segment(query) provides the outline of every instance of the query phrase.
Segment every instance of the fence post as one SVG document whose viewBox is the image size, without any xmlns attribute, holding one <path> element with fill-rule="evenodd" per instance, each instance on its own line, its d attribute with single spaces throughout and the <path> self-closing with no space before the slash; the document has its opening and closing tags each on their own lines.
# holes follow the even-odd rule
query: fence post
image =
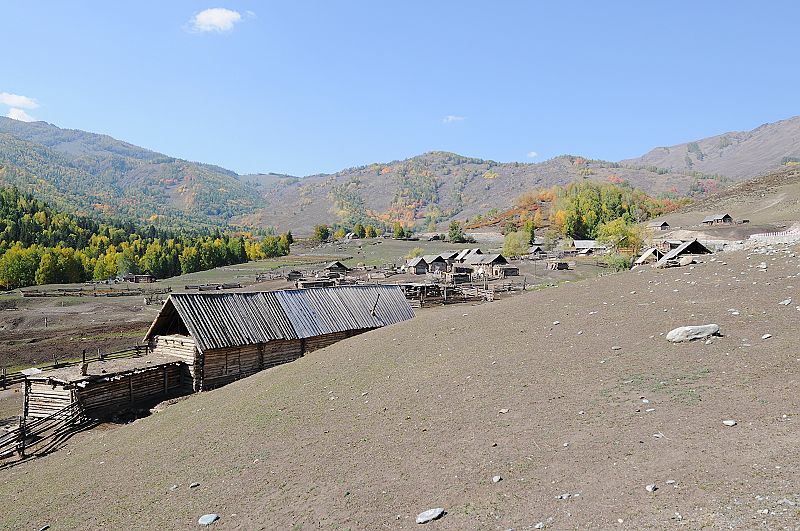
<svg viewBox="0 0 800 531">
<path fill-rule="evenodd" d="M 25 452 L 26 430 L 25 419 L 23 416 L 19 416 L 19 436 L 20 438 L 18 446 L 18 453 L 21 458 L 25 458 Z"/>
<path fill-rule="evenodd" d="M 2 368 L 2 370 L 0 374 L 0 387 L 1 385 L 3 390 L 6 390 L 7 386 L 6 379 L 6 368 Z"/>
<path fill-rule="evenodd" d="M 103 361 L 103 354 L 102 354 L 100 349 L 98 346 L 97 351 L 98 360 Z"/>
</svg>

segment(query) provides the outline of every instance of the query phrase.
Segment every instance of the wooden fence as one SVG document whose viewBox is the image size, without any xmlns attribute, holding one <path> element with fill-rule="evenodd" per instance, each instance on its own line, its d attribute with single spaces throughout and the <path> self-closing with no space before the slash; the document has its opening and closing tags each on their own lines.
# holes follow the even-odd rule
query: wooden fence
<svg viewBox="0 0 800 531">
<path fill-rule="evenodd" d="M 20 417 L 19 426 L 0 436 L 0 461 L 16 455 L 22 458 L 26 457 L 26 453 L 32 453 L 36 451 L 42 452 L 53 448 L 77 430 L 85 420 L 83 416 L 81 406 L 76 402 L 44 418 L 34 419 L 27 419 Z"/>
<path fill-rule="evenodd" d="M 151 351 L 149 345 L 136 345 L 133 347 L 108 353 L 103 353 L 98 349 L 96 355 L 91 356 L 87 356 L 85 350 L 81 360 L 69 361 L 54 361 L 48 364 L 35 366 L 43 371 L 48 370 L 79 365 L 85 363 L 115 359 L 138 357 L 148 354 Z M 25 375 L 21 371 L 9 372 L 4 368 L 0 370 L 0 389 L 4 390 L 10 386 L 22 383 L 25 379 Z"/>
</svg>

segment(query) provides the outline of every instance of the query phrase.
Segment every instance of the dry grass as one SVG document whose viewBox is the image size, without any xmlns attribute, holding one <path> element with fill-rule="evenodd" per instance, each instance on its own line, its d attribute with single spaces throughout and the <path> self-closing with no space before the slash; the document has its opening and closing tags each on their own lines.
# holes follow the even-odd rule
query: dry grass
<svg viewBox="0 0 800 531">
<path fill-rule="evenodd" d="M 425 317 L 353 338 L 231 385 L 178 402 L 134 425 L 79 434 L 55 454 L 0 472 L 1 528 L 37 528 L 49 523 L 54 528 L 194 528 L 201 513 L 220 513 L 219 529 L 343 529 L 412 528 L 415 514 L 430 507 L 443 506 L 449 514 L 429 527 L 436 529 L 526 529 L 543 520 L 551 528 L 604 528 L 657 529 L 680 524 L 690 527 L 791 527 L 797 523 L 797 508 L 777 501 L 787 497 L 796 503 L 800 439 L 794 425 L 798 407 L 797 311 L 800 259 L 784 253 L 764 257 L 732 252 L 693 267 L 659 271 L 650 268 L 552 288 L 481 306 L 459 306 L 424 312 Z M 681 324 L 718 322 L 724 335 L 712 344 L 669 345 L 660 335 Z M 797 301 L 788 307 L 777 303 L 790 295 Z M 740 423 L 732 429 L 721 425 L 729 417 Z M 661 487 L 653 494 L 644 491 L 651 482 Z M 763 260 L 770 264 L 765 273 L 755 266 Z"/>
</svg>

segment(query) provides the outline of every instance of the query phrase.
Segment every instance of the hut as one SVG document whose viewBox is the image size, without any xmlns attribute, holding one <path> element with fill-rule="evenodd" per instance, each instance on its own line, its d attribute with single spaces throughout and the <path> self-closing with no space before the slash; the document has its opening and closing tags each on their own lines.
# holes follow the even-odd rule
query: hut
<svg viewBox="0 0 800 531">
<path fill-rule="evenodd" d="M 529 256 L 534 257 L 545 254 L 545 251 L 543 245 L 539 244 L 534 244 L 528 248 L 527 253 Z"/>
<path fill-rule="evenodd" d="M 428 272 L 446 272 L 448 264 L 444 258 L 440 255 L 425 255 L 421 258 L 427 263 Z"/>
<path fill-rule="evenodd" d="M 669 267 L 673 265 L 677 265 L 679 258 L 685 256 L 694 256 L 707 254 L 711 254 L 712 251 L 702 244 L 696 239 L 692 240 L 686 241 L 676 248 L 663 255 L 653 266 L 656 267 Z"/>
<path fill-rule="evenodd" d="M 333 288 L 266 292 L 209 294 L 172 294 L 144 337 L 154 354 L 173 357 L 184 362 L 184 378 L 190 382 L 195 391 L 213 388 L 273 366 L 295 360 L 308 352 L 322 348 L 345 338 L 412 318 L 414 314 L 401 290 L 395 286 L 364 285 Z"/>
<path fill-rule="evenodd" d="M 729 214 L 726 213 L 722 214 L 716 214 L 705 217 L 700 223 L 707 225 L 726 224 L 733 224 L 733 218 Z"/>
<path fill-rule="evenodd" d="M 655 230 L 662 231 L 664 231 L 669 230 L 670 226 L 667 222 L 662 220 L 663 221 L 653 221 L 648 224 L 648 228 Z"/>
<path fill-rule="evenodd" d="M 466 264 L 472 267 L 473 273 L 479 276 L 486 276 L 503 278 L 507 276 L 515 276 L 519 274 L 518 268 L 510 265 L 507 259 L 500 254 L 473 254 L 467 258 Z"/>
<path fill-rule="evenodd" d="M 86 416 L 92 418 L 101 418 L 109 416 L 122 410 L 151 405 L 171 396 L 183 394 L 191 390 L 190 382 L 183 379 L 182 361 L 172 356 L 150 354 L 143 357 L 101 361 L 46 371 L 26 376 L 24 397 L 23 416 L 33 418 L 44 418 L 72 404 L 79 404 Z"/>
<path fill-rule="evenodd" d="M 345 275 L 350 269 L 341 262 L 339 261 L 334 261 L 327 264 L 324 269 L 328 274 Z"/>
<path fill-rule="evenodd" d="M 423 275 L 427 273 L 428 269 L 428 265 L 423 257 L 417 257 L 410 259 L 406 265 L 406 272 L 410 274 Z"/>
<path fill-rule="evenodd" d="M 595 240 L 573 240 L 573 246 L 575 250 L 576 254 L 589 254 L 601 252 L 606 250 L 606 247 L 600 244 Z"/>
</svg>

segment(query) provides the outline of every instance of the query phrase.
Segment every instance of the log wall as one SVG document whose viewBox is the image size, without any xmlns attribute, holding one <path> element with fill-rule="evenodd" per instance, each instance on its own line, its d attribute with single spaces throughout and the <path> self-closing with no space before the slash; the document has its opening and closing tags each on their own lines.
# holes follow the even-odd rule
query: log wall
<svg viewBox="0 0 800 531">
<path fill-rule="evenodd" d="M 72 392 L 61 385 L 52 385 L 44 381 L 30 381 L 26 390 L 27 394 L 26 400 L 27 402 L 27 416 L 33 418 L 44 418 L 70 405 L 73 400 Z"/>
<path fill-rule="evenodd" d="M 312 352 L 324 348 L 344 339 L 363 333 L 366 330 L 348 330 L 350 331 L 339 332 L 317 336 L 305 339 L 305 352 Z"/>
<path fill-rule="evenodd" d="M 99 380 L 86 382 L 85 386 L 76 388 L 77 398 L 83 407 L 86 414 L 92 416 L 102 416 L 157 400 L 162 397 L 187 389 L 182 385 L 181 365 L 165 365 L 160 367 L 141 372 L 112 377 L 107 380 Z"/>
<path fill-rule="evenodd" d="M 200 389 L 201 375 L 197 369 L 198 353 L 194 339 L 188 336 L 176 335 L 168 335 L 164 336 L 156 336 L 151 343 L 152 353 L 158 354 L 168 355 L 185 362 L 182 368 L 184 381 L 191 383 L 192 389 L 196 391 Z"/>
<path fill-rule="evenodd" d="M 203 353 L 202 382 L 202 389 L 209 389 L 220 386 L 240 378 L 248 376 L 266 368 L 293 361 L 302 356 L 302 342 L 298 340 L 277 340 L 265 344 L 228 348 L 207 350 Z"/>
</svg>

